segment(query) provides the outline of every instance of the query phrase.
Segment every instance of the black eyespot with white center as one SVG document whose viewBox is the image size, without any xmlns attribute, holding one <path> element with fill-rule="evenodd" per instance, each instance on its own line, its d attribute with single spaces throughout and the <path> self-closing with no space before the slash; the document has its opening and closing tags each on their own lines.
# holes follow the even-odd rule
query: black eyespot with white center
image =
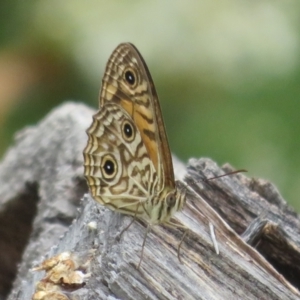
<svg viewBox="0 0 300 300">
<path fill-rule="evenodd" d="M 104 169 L 106 174 L 110 176 L 115 172 L 115 168 L 114 163 L 110 160 L 106 160 L 104 165 L 103 168 Z"/>
<path fill-rule="evenodd" d="M 135 129 L 134 127 L 128 120 L 124 120 L 121 127 L 123 139 L 128 142 L 130 142 L 134 140 L 135 136 Z"/>
<path fill-rule="evenodd" d="M 134 88 L 136 86 L 137 80 L 137 76 L 135 70 L 131 68 L 127 68 L 127 70 L 126 68 L 123 74 L 123 76 L 126 82 L 130 87 L 130 88 Z"/>
<path fill-rule="evenodd" d="M 101 169 L 103 177 L 106 179 L 110 179 L 114 178 L 117 173 L 117 164 L 115 159 L 110 155 L 105 155 L 102 159 L 101 165 Z"/>
</svg>

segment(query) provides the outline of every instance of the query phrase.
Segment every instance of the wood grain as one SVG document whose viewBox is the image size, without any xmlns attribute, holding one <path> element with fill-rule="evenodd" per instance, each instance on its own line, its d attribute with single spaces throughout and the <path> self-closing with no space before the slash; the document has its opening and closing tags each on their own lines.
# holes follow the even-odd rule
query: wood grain
<svg viewBox="0 0 300 300">
<path fill-rule="evenodd" d="M 91 276 L 82 287 L 68 294 L 69 299 L 293 299 L 299 299 L 300 276 L 299 265 L 300 225 L 299 217 L 286 203 L 272 184 L 264 180 L 248 178 L 244 173 L 207 181 L 206 179 L 232 170 L 229 164 L 222 169 L 209 159 L 191 159 L 187 165 L 186 177 L 188 200 L 182 212 L 177 215 L 177 220 L 190 229 L 182 245 L 181 254 L 183 265 L 178 262 L 176 252 L 183 230 L 155 225 L 147 238 L 144 257 L 140 270 L 136 269 L 140 256 L 141 246 L 145 232 L 145 224 L 136 220 L 119 241 L 116 237 L 132 217 L 123 216 L 99 205 L 86 193 L 87 189 L 83 176 L 82 159 L 82 150 L 86 141 L 85 130 L 91 121 L 93 111 L 80 104 L 68 103 L 56 109 L 37 125 L 23 131 L 0 163 L 0 222 L 6 226 L 0 237 L 0 244 L 8 249 L 0 253 L 9 263 L 9 268 L 0 270 L 2 278 L 8 278 L 8 274 L 16 274 L 16 279 L 8 299 L 31 299 L 36 283 L 43 278 L 43 274 L 29 271 L 45 258 L 66 251 L 78 253 L 95 249 L 95 255 L 91 262 Z M 20 214 L 9 218 L 7 212 L 25 202 L 25 209 L 34 212 L 27 218 L 20 218 Z M 210 235 L 209 224 L 213 225 L 220 253 L 216 254 Z M 181 178 L 186 171 L 181 162 L 174 162 L 175 175 Z M 24 227 L 29 228 L 31 235 L 24 240 L 21 248 L 18 243 Z M 9 291 L 1 286 L 2 300 Z M 31 194 L 34 200 L 28 198 L 28 187 L 35 189 Z M 96 222 L 97 227 L 87 226 L 91 221 Z"/>
</svg>

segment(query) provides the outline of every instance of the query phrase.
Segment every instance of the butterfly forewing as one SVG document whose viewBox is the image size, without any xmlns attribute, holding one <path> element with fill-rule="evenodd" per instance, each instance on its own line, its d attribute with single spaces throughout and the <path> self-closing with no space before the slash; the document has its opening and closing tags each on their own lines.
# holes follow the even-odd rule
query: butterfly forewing
<svg viewBox="0 0 300 300">
<path fill-rule="evenodd" d="M 172 189 L 175 187 L 174 176 L 172 161 L 159 103 L 157 94 L 149 71 L 142 57 L 138 51 L 132 44 L 125 43 L 119 45 L 112 54 L 108 62 L 102 82 L 102 87 L 100 95 L 100 107 L 104 106 L 109 102 L 118 104 L 131 116 L 139 131 L 146 148 L 149 156 L 158 174 L 158 180 L 157 191 L 161 191 L 165 187 Z"/>
</svg>

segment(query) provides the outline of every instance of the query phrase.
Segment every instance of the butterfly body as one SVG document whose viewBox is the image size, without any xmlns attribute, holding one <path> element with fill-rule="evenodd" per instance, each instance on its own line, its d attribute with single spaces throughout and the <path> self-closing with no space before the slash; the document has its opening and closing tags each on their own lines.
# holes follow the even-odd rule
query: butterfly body
<svg viewBox="0 0 300 300">
<path fill-rule="evenodd" d="M 92 197 L 99 203 L 119 212 L 145 219 L 151 224 L 168 223 L 175 212 L 181 209 L 185 202 L 185 191 L 177 187 L 175 181 L 171 155 L 157 95 L 154 84 L 145 62 L 138 51 L 132 44 L 125 43 L 120 45 L 113 51 L 107 64 L 100 93 L 99 110 L 93 117 L 93 122 L 87 131 L 88 141 L 84 151 L 84 172 Z"/>
</svg>

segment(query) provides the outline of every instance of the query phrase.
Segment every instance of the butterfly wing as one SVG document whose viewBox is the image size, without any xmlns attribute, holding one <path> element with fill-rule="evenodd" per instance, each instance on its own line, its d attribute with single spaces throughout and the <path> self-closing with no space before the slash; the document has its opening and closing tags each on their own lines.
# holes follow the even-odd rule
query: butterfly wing
<svg viewBox="0 0 300 300">
<path fill-rule="evenodd" d="M 123 43 L 118 46 L 111 55 L 106 67 L 105 73 L 102 82 L 102 88 L 100 94 L 100 110 L 109 103 L 114 103 L 121 106 L 131 117 L 138 129 L 147 151 L 149 157 L 158 175 L 157 193 L 165 188 L 174 190 L 175 186 L 174 174 L 172 160 L 158 98 L 151 75 L 143 58 L 135 46 L 129 43 Z"/>
<path fill-rule="evenodd" d="M 107 103 L 94 115 L 92 124 L 87 131 L 88 135 L 88 142 L 84 152 L 84 163 L 85 173 L 91 193 L 94 199 L 103 205 L 126 214 L 136 215 L 142 215 L 147 212 L 143 206 L 146 200 L 148 200 L 154 189 L 157 183 L 157 173 L 152 162 L 149 157 L 148 153 L 139 131 L 132 118 L 121 106 L 114 103 Z"/>
</svg>

